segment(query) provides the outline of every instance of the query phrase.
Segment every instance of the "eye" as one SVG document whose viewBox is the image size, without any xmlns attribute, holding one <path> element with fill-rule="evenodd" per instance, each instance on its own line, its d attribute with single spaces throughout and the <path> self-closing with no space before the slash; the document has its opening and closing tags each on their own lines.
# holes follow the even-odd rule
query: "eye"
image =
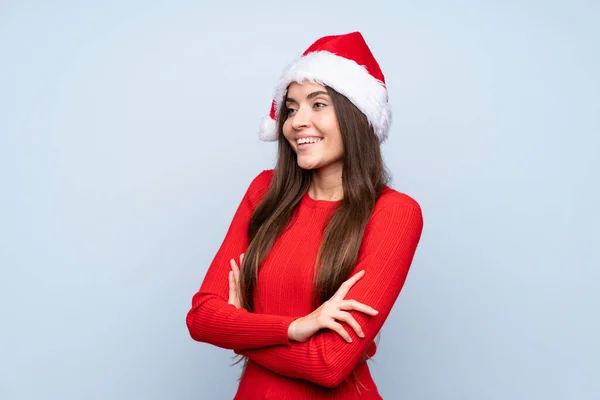
<svg viewBox="0 0 600 400">
<path fill-rule="evenodd" d="M 318 108 L 322 108 L 326 106 L 327 106 L 327 104 L 320 102 L 315 102 L 313 105 L 313 107 Z"/>
<path fill-rule="evenodd" d="M 286 115 L 288 115 L 288 116 L 297 110 L 294 109 L 292 108 L 286 108 Z"/>
</svg>

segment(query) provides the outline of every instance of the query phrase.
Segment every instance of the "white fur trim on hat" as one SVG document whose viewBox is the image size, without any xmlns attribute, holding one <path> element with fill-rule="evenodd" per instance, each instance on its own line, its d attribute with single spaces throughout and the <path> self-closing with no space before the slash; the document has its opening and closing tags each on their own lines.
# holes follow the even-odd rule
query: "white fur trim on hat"
<svg viewBox="0 0 600 400">
<path fill-rule="evenodd" d="M 385 84 L 369 73 L 366 68 L 349 59 L 339 56 L 327 51 L 316 51 L 308 54 L 295 60 L 285 71 L 280 79 L 275 91 L 274 99 L 277 116 L 283 101 L 289 84 L 293 82 L 301 83 L 305 81 L 315 82 L 329 86 L 349 99 L 359 110 L 365 114 L 380 143 L 386 140 L 391 122 L 391 111 L 388 101 L 388 96 Z M 276 122 L 267 116 L 261 125 L 260 138 L 268 141 L 277 140 L 277 129 Z"/>
</svg>

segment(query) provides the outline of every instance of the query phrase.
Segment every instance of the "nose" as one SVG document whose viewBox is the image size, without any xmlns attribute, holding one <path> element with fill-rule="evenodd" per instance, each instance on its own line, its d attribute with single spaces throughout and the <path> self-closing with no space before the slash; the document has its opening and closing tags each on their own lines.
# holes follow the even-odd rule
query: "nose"
<svg viewBox="0 0 600 400">
<path fill-rule="evenodd" d="M 297 111 L 293 114 L 292 119 L 292 125 L 293 129 L 298 130 L 308 127 L 311 124 L 310 119 L 310 110 L 306 107 L 300 106 Z"/>
</svg>

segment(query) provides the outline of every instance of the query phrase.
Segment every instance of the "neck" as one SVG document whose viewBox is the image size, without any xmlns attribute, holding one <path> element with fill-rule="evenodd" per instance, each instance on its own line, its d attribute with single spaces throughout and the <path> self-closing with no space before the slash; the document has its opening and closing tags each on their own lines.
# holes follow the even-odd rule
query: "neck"
<svg viewBox="0 0 600 400">
<path fill-rule="evenodd" d="M 343 197 L 342 174 L 342 168 L 341 164 L 338 164 L 315 170 L 313 170 L 311 182 L 308 192 L 310 197 L 316 200 L 337 201 L 341 200 Z"/>
</svg>

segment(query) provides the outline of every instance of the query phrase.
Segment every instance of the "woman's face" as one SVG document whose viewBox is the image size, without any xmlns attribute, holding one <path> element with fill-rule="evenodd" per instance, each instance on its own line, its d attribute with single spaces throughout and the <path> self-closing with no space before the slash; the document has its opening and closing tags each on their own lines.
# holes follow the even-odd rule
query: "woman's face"
<svg viewBox="0 0 600 400">
<path fill-rule="evenodd" d="M 310 82 L 301 83 L 291 83 L 288 89 L 286 101 L 282 106 L 286 108 L 286 119 L 283 126 L 283 134 L 296 153 L 298 165 L 303 169 L 308 170 L 326 168 L 341 168 L 343 157 L 343 142 L 335 110 L 332 101 L 323 85 Z"/>
</svg>

